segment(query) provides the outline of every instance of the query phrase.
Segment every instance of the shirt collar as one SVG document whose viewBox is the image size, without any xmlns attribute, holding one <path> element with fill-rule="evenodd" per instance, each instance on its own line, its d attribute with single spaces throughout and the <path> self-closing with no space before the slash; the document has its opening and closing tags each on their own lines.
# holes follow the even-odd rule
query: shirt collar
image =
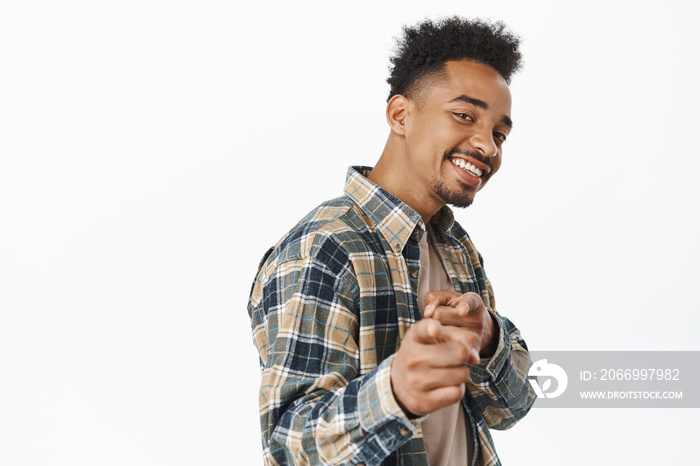
<svg viewBox="0 0 700 466">
<path fill-rule="evenodd" d="M 400 253 L 411 235 L 417 230 L 416 240 L 420 240 L 425 228 L 420 215 L 410 207 L 387 191 L 366 178 L 373 168 L 362 166 L 355 166 L 348 169 L 344 192 L 359 205 L 374 222 L 377 229 L 389 244 L 393 252 Z M 444 231 L 450 229 L 455 220 L 450 207 L 444 206 L 429 222 Z"/>
<path fill-rule="evenodd" d="M 454 215 L 453 211 L 445 204 L 431 219 L 429 223 L 435 227 L 442 231 L 446 231 L 451 230 L 455 222 Z"/>
</svg>

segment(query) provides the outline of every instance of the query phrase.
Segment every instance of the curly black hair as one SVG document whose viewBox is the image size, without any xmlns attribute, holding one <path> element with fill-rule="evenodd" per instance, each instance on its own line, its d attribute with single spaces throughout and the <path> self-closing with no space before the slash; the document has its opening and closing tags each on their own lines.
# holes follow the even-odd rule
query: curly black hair
<svg viewBox="0 0 700 466">
<path fill-rule="evenodd" d="M 500 21 L 492 23 L 478 19 L 467 19 L 456 16 L 435 21 L 426 20 L 414 26 L 404 26 L 402 37 L 398 39 L 394 55 L 391 59 L 390 75 L 387 81 L 390 86 L 389 100 L 395 95 L 400 94 L 409 96 L 418 91 L 427 76 L 437 72 L 443 72 L 446 61 L 459 60 L 470 60 L 490 66 L 500 73 L 508 84 L 513 73 L 521 69 L 521 54 L 518 48 L 520 41 L 519 37 L 509 31 L 504 23 Z"/>
</svg>

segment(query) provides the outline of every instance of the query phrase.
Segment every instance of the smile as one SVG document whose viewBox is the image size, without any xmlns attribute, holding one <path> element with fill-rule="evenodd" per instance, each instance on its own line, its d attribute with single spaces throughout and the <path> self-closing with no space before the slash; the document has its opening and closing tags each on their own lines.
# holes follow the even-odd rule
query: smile
<svg viewBox="0 0 700 466">
<path fill-rule="evenodd" d="M 484 172 L 472 164 L 461 159 L 453 158 L 449 160 L 456 166 L 462 169 L 467 171 L 473 175 L 480 178 Z"/>
</svg>

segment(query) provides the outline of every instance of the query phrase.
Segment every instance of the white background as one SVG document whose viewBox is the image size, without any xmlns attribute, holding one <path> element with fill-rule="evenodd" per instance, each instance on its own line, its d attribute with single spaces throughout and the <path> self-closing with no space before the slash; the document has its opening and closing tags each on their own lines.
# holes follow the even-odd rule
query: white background
<svg viewBox="0 0 700 466">
<path fill-rule="evenodd" d="M 2 2 L 0 19 L 0 463 L 6 465 L 261 465 L 257 404 L 258 366 L 245 305 L 260 255 L 308 210 L 341 192 L 347 165 L 375 163 L 388 133 L 384 117 L 388 56 L 401 25 L 448 13 L 502 19 L 523 36 L 524 71 L 512 80 L 514 131 L 506 144 L 503 167 L 470 208 L 457 214 L 483 254 L 498 297 L 498 309 L 517 324 L 533 350 L 698 350 L 700 199 L 696 182 L 700 165 L 696 136 L 698 125 L 698 8 L 689 1 L 639 2 L 461 1 L 421 2 L 262 2 L 241 7 L 234 2 L 132 1 L 110 2 Z M 534 410 L 518 426 L 494 437 L 506 465 L 686 464 L 695 460 L 698 410 Z"/>
</svg>

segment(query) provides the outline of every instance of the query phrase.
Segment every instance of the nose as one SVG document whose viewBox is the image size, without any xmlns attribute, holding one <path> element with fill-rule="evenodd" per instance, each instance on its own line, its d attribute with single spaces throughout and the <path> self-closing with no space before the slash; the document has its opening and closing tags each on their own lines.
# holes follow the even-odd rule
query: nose
<svg viewBox="0 0 700 466">
<path fill-rule="evenodd" d="M 496 144 L 490 131 L 481 130 L 483 131 L 476 131 L 470 138 L 470 144 L 478 151 L 483 155 L 488 157 L 492 157 L 497 155 L 498 148 Z"/>
</svg>

